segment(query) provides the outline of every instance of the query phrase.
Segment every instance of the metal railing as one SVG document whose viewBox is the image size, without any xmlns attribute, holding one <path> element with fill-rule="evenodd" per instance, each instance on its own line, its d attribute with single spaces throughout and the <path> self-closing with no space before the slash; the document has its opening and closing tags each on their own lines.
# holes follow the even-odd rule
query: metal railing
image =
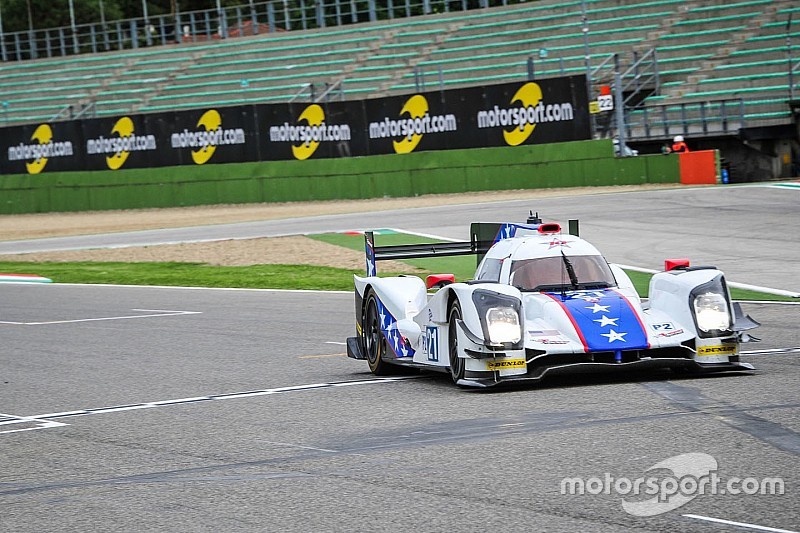
<svg viewBox="0 0 800 533">
<path fill-rule="evenodd" d="M 642 101 L 650 94 L 657 94 L 660 89 L 660 79 L 655 48 L 641 55 L 634 50 L 629 66 L 623 70 L 620 54 L 612 54 L 591 70 L 591 76 L 589 82 L 589 96 L 592 101 L 603 93 L 602 89 L 598 95 L 595 91 L 599 88 L 613 89 L 613 114 L 593 115 L 593 128 L 596 133 L 603 136 L 613 134 L 617 140 L 621 154 L 628 154 L 626 139 L 630 138 L 627 116 L 628 110 Z"/>
<path fill-rule="evenodd" d="M 333 97 L 338 94 L 338 100 L 345 101 L 344 84 L 346 80 L 342 79 L 332 83 L 326 82 L 322 84 L 321 92 L 318 92 L 318 84 L 312 83 L 307 83 L 286 102 L 291 103 L 297 101 L 308 101 L 317 103 L 322 102 L 328 102 L 332 101 Z"/>
<path fill-rule="evenodd" d="M 745 105 L 744 98 L 726 99 L 646 106 L 626 111 L 625 123 L 628 138 L 641 140 L 650 139 L 670 138 L 675 135 L 689 135 L 704 136 L 718 134 L 733 134 L 746 125 Z"/>
<path fill-rule="evenodd" d="M 96 103 L 94 101 L 83 104 L 81 103 L 75 104 L 69 104 L 60 109 L 48 122 L 54 122 L 64 120 L 74 120 L 82 118 L 92 118 L 96 116 Z"/>
<path fill-rule="evenodd" d="M 256 2 L 251 1 L 239 6 L 197 11 L 177 11 L 171 14 L 113 21 L 71 25 L 62 27 L 11 32 L 4 32 L 0 21 L 0 58 L 3 62 L 141 48 L 152 46 L 198 42 L 211 42 L 236 37 L 297 30 L 332 27 L 367 22 L 396 19 L 429 14 L 461 11 L 522 3 L 527 0 L 384 0 L 379 3 L 375 0 L 279 0 Z"/>
</svg>

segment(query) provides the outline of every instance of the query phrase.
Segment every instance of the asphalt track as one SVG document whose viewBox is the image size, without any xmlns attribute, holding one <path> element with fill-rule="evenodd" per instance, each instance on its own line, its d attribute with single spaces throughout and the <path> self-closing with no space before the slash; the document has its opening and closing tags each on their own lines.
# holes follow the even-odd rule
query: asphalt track
<svg viewBox="0 0 800 533">
<path fill-rule="evenodd" d="M 335 293 L 52 285 L 0 285 L 0 531 L 312 531 L 488 531 L 799 531 L 800 379 L 797 326 L 800 306 L 746 303 L 745 310 L 764 324 L 756 333 L 764 341 L 744 346 L 743 359 L 757 365 L 756 373 L 692 379 L 664 373 L 554 379 L 537 386 L 487 393 L 458 390 L 439 374 L 375 380 L 363 363 L 344 358 L 342 342 L 353 331 L 352 295 Z M 682 237 L 686 245 L 679 255 L 717 263 L 738 281 L 797 291 L 799 192 L 762 188 L 730 188 L 638 197 L 606 195 L 543 201 L 548 218 L 582 218 L 582 233 L 618 262 L 656 268 Z M 716 459 L 720 478 L 782 478 L 785 495 L 700 494 L 677 509 L 645 519 L 625 512 L 619 492 L 578 495 L 561 494 L 564 478 L 643 478 L 655 464 L 683 453 L 705 453 Z M 371 214 L 378 224 L 460 238 L 470 210 L 493 219 L 529 207 L 511 204 L 438 208 L 436 213 L 407 213 Z M 259 231 L 286 233 L 364 227 L 364 218 L 339 216 L 287 221 Z"/>
<path fill-rule="evenodd" d="M 800 186 L 791 188 L 772 186 L 736 186 L 721 188 L 684 188 L 621 193 L 566 195 L 562 197 L 388 211 L 377 213 L 362 213 L 179 228 L 97 235 L 0 242 L 0 254 L 73 249 L 277 236 L 384 227 L 394 227 L 468 241 L 470 223 L 477 221 L 524 221 L 530 209 L 539 212 L 544 219 L 565 223 L 570 219 L 580 219 L 582 236 L 597 246 L 611 262 L 654 269 L 662 268 L 666 257 L 689 257 L 694 264 L 716 264 L 735 282 L 767 286 L 800 292 L 796 265 L 800 263 L 800 250 L 797 245 L 800 232 Z"/>
</svg>

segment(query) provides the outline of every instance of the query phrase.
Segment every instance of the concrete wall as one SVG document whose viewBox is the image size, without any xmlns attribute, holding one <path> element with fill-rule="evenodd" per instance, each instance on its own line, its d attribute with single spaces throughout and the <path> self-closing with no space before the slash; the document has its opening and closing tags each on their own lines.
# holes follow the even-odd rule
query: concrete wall
<svg viewBox="0 0 800 533">
<path fill-rule="evenodd" d="M 677 156 L 656 155 L 615 159 L 610 139 L 527 146 L 439 151 L 351 158 L 187 166 L 109 171 L 49 173 L 5 176 L 0 179 L 0 214 L 187 206 L 211 204 L 399 197 L 438 193 L 455 193 L 469 191 L 660 183 L 679 183 L 680 176 Z"/>
</svg>

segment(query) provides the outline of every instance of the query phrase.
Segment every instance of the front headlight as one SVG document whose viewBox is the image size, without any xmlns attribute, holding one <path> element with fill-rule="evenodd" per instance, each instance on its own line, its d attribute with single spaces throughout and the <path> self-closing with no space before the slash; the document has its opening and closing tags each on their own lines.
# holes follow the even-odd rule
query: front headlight
<svg viewBox="0 0 800 533">
<path fill-rule="evenodd" d="M 698 328 L 705 332 L 709 332 L 713 330 L 728 330 L 731 324 L 731 320 L 726 299 L 721 293 L 707 292 L 695 296 L 693 304 Z"/>
<path fill-rule="evenodd" d="M 519 316 L 518 312 L 514 309 L 509 307 L 492 307 L 487 310 L 486 315 L 486 322 L 489 341 L 494 344 L 510 343 L 514 344 L 520 341 L 521 337 L 521 330 Z"/>
<path fill-rule="evenodd" d="M 720 273 L 715 278 L 692 289 L 688 302 L 693 314 L 698 336 L 704 338 L 711 338 L 727 336 L 732 334 L 733 318 L 724 276 Z"/>
<path fill-rule="evenodd" d="M 484 341 L 487 346 L 506 349 L 518 349 L 522 347 L 522 324 L 523 318 L 520 298 L 484 289 L 477 289 L 473 292 L 472 297 L 481 325 Z"/>
</svg>

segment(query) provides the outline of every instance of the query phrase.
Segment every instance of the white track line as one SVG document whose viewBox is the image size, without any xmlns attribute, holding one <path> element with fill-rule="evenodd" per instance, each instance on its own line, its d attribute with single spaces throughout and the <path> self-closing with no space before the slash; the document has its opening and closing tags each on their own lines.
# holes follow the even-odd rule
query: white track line
<svg viewBox="0 0 800 533">
<path fill-rule="evenodd" d="M 12 415 L 2 415 L 15 420 L 0 422 L 0 426 L 26 422 L 35 422 L 53 427 L 68 425 L 60 422 L 54 422 L 53 419 L 122 412 L 210 401 L 227 400 L 321 389 L 389 383 L 421 378 L 425 376 L 403 376 L 401 377 L 390 377 L 353 381 L 325 383 L 317 383 L 234 393 L 173 399 L 140 403 L 136 404 L 51 413 L 24 417 Z M 0 434 L 13 432 L 14 431 L 0 431 Z M 45 429 L 41 427 L 32 429 Z"/>
<path fill-rule="evenodd" d="M 263 292 L 282 293 L 305 294 L 342 294 L 353 295 L 352 291 L 313 290 L 303 289 L 283 289 L 261 288 L 235 288 L 213 287 L 177 286 L 139 285 L 110 284 L 70 283 L 53 283 L 51 284 L 27 284 L 31 286 L 42 286 L 57 287 L 59 286 L 94 287 L 128 288 L 149 289 L 193 290 L 204 291 L 221 291 L 244 292 Z"/>
<path fill-rule="evenodd" d="M 101 321 L 105 321 L 142 318 L 162 317 L 186 315 L 201 314 L 203 312 L 189 311 L 164 311 L 140 309 L 132 309 L 132 311 L 155 312 L 150 314 L 105 317 L 78 319 L 38 322 L 22 322 L 0 321 L 0 324 L 19 325 L 31 326 L 38 325 L 46 325 Z"/>
<path fill-rule="evenodd" d="M 775 528 L 753 524 L 739 522 L 691 514 L 683 514 L 682 516 L 693 519 L 717 523 L 743 528 L 774 533 L 799 533 L 799 531 Z"/>
<path fill-rule="evenodd" d="M 36 427 L 28 427 L 20 429 L 0 430 L 0 435 L 5 434 L 15 433 L 45 429 L 56 427 L 68 426 L 68 424 L 62 422 L 58 422 L 50 420 L 45 420 L 35 417 L 24 417 L 0 413 L 0 417 L 10 418 L 11 420 L 0 421 L 0 426 L 10 426 L 14 424 L 35 423 Z"/>
</svg>

